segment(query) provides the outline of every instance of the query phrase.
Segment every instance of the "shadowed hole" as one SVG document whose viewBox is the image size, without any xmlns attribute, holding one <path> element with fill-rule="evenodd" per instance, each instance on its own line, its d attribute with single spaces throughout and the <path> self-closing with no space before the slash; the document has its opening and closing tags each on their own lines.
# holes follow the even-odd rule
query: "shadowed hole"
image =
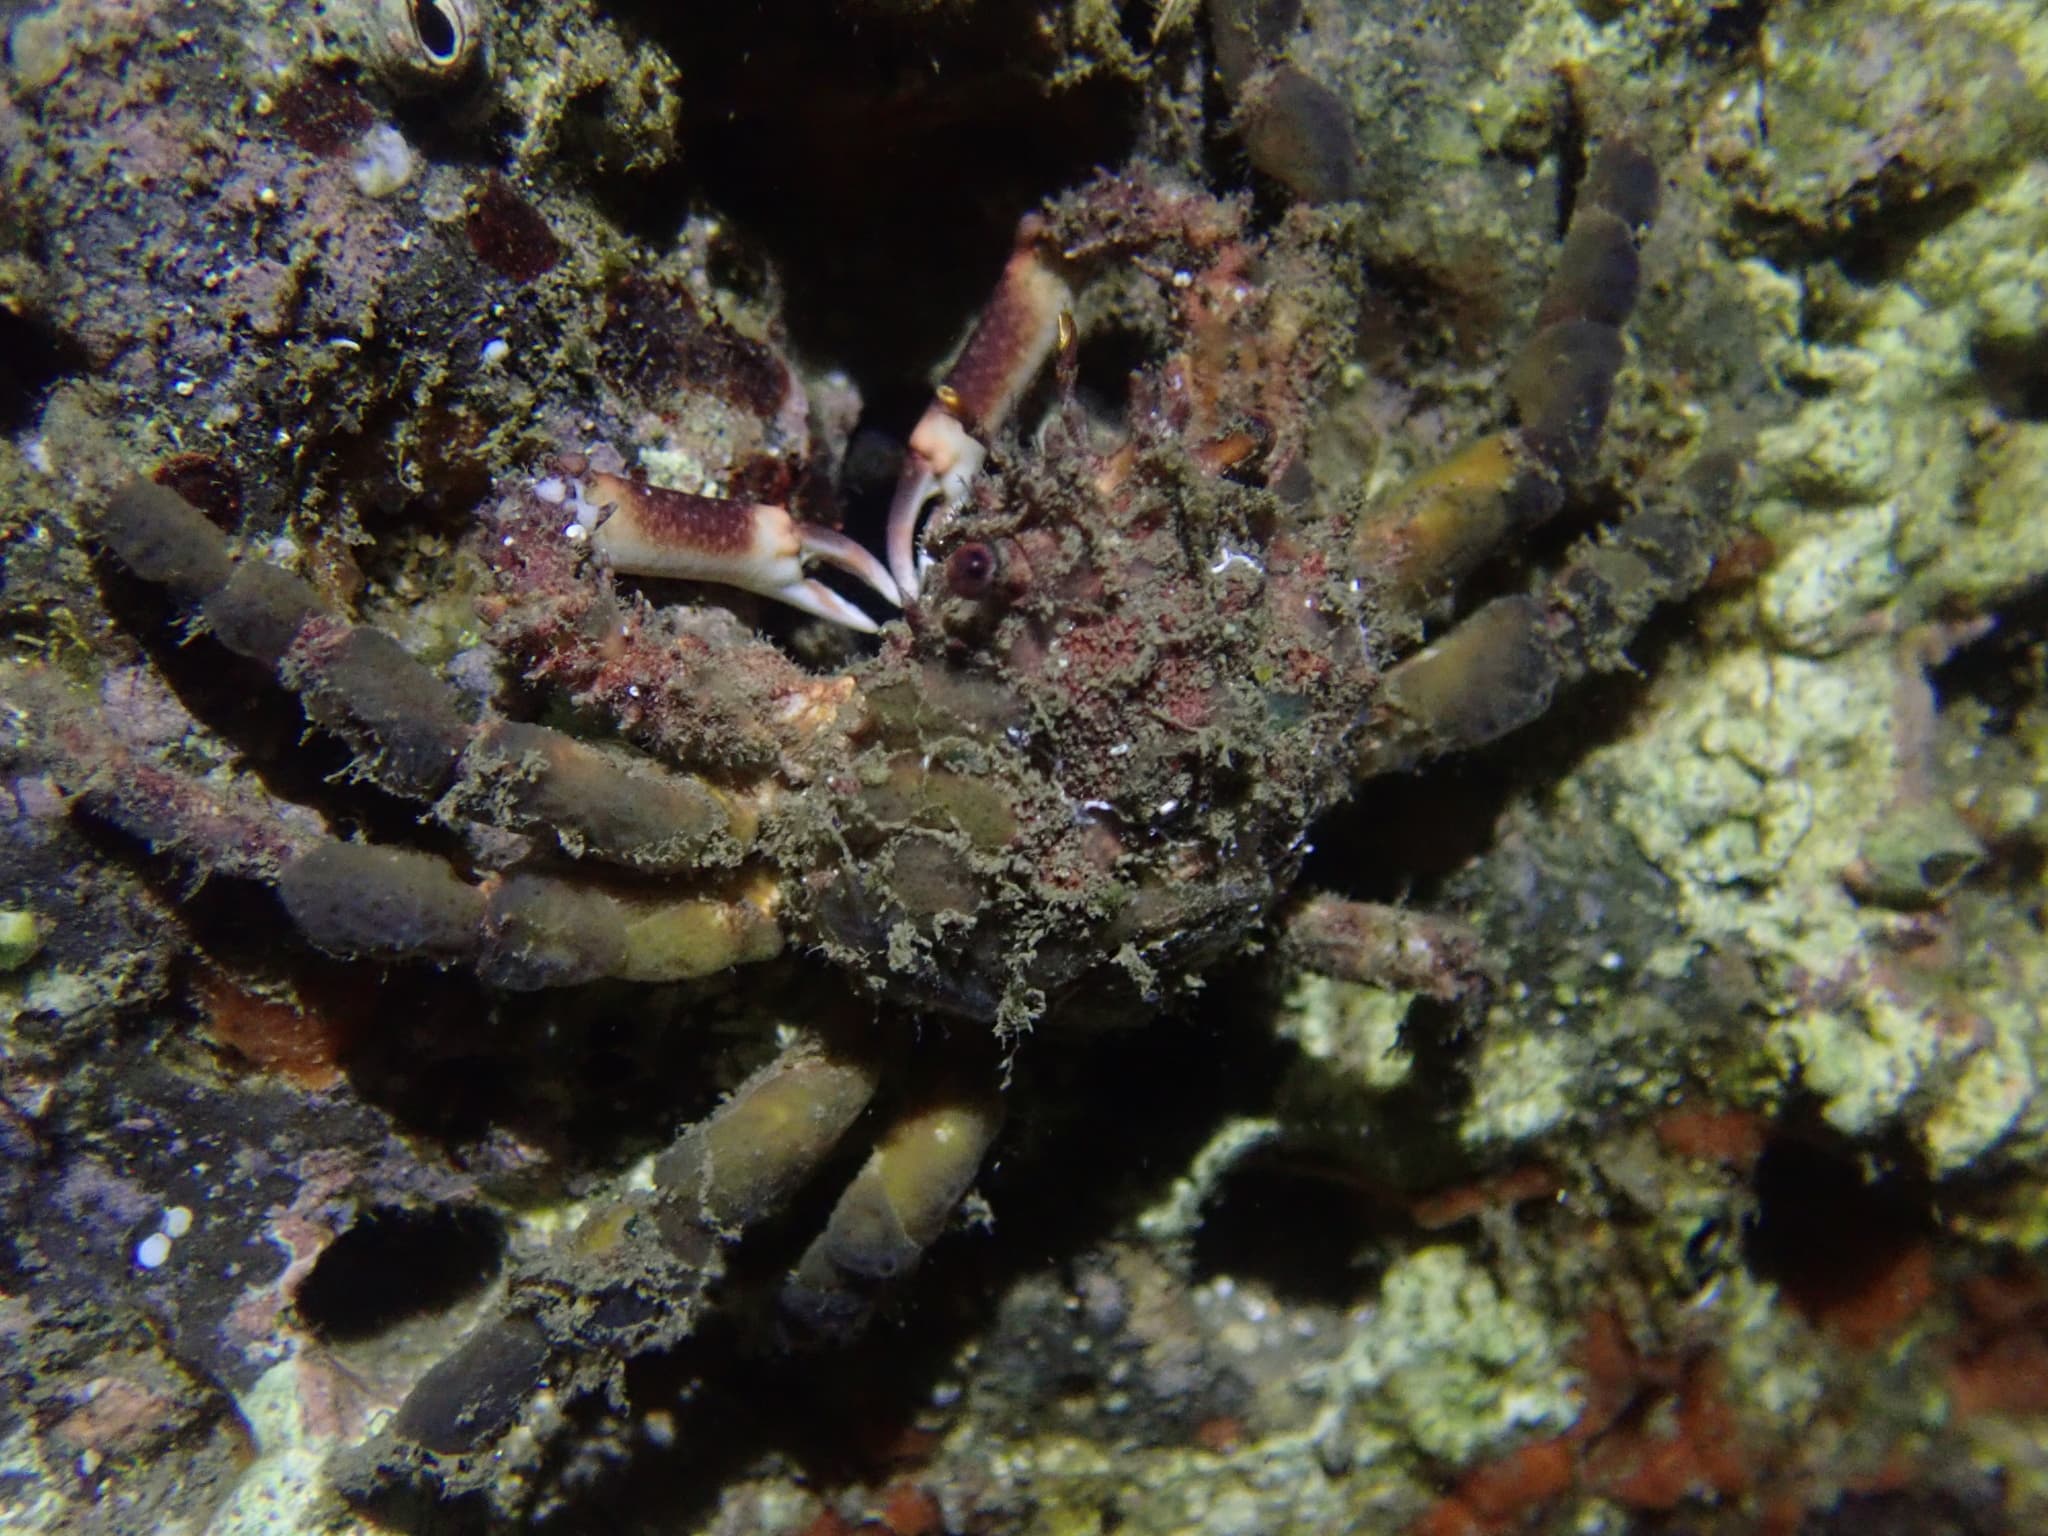
<svg viewBox="0 0 2048 1536">
<path fill-rule="evenodd" d="M 1092 417 L 1109 424 L 1123 424 L 1129 412 L 1131 378 L 1158 357 L 1159 345 L 1136 328 L 1111 325 L 1100 328 L 1083 339 L 1078 352 L 1076 379 L 1077 394 Z"/>
<path fill-rule="evenodd" d="M 1815 1322 L 1852 1322 L 1862 1315 L 1900 1263 L 1925 1240 L 1933 1224 L 1923 1181 L 1912 1168 L 1876 1172 L 1847 1144 L 1829 1137 L 1789 1133 L 1773 1136 L 1759 1159 L 1753 1178 L 1757 1209 L 1744 1235 L 1744 1257 L 1758 1277 L 1777 1283 L 1800 1310 Z"/>
<path fill-rule="evenodd" d="M 84 371 L 88 361 L 80 350 L 56 331 L 32 317 L 13 314 L 0 307 L 0 433 L 14 433 L 31 425 L 49 388 L 65 376 Z"/>
<path fill-rule="evenodd" d="M 1698 46 L 1702 52 L 1728 57 L 1746 55 L 1758 45 L 1770 7 L 1770 0 L 1710 0 L 1698 37 Z"/>
<path fill-rule="evenodd" d="M 2018 730 L 2026 713 L 2039 707 L 2044 688 L 2044 660 L 2048 660 L 2048 582 L 2024 592 L 1998 610 L 1995 626 L 1945 659 L 1931 674 L 1939 708 L 1945 711 L 1959 703 L 1975 702 L 1985 711 L 1981 729 L 1986 735 L 2007 736 Z"/>
<path fill-rule="evenodd" d="M 411 8 L 414 30 L 421 45 L 435 62 L 446 62 L 453 59 L 459 49 L 460 35 L 451 17 L 442 5 L 431 0 L 417 1 Z"/>
<path fill-rule="evenodd" d="M 336 1343 L 370 1339 L 409 1319 L 444 1311 L 484 1287 L 497 1273 L 503 1258 L 504 1236 L 498 1221 L 486 1211 L 471 1207 L 439 1207 L 423 1210 L 373 1206 L 320 1255 L 294 1298 L 300 1320 L 319 1337 Z"/>
<path fill-rule="evenodd" d="M 1980 339 L 1973 348 L 1972 356 L 1987 395 L 2001 412 L 2012 419 L 2030 422 L 2048 421 L 2048 332 L 2021 339 Z"/>
<path fill-rule="evenodd" d="M 2000 1477 L 1990 1468 L 1951 1471 L 1954 1487 L 1911 1487 L 1845 1495 L 1830 1508 L 1811 1512 L 1799 1528 L 1799 1536 L 2001 1536 L 2013 1530 L 2004 1511 L 2005 1495 Z"/>
<path fill-rule="evenodd" d="M 1194 1244 L 1195 1274 L 1257 1281 L 1290 1300 L 1341 1307 L 1355 1301 L 1371 1279 L 1383 1240 L 1403 1226 L 1394 1210 L 1340 1175 L 1288 1158 L 1250 1159 L 1224 1178 L 1207 1208 Z"/>
</svg>

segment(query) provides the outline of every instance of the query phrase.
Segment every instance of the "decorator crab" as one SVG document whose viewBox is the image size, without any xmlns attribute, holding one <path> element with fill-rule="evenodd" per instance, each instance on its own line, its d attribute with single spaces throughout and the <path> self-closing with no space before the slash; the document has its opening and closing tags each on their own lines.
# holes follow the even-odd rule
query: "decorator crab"
<svg viewBox="0 0 2048 1536">
<path fill-rule="evenodd" d="M 1714 536 L 1712 494 L 1699 483 L 1575 546 L 1527 589 L 1461 605 L 1461 589 L 1492 553 L 1557 514 L 1601 439 L 1659 179 L 1641 150 L 1612 140 L 1592 160 L 1551 282 L 1507 383 L 1515 422 L 1374 504 L 1318 490 L 1306 453 L 1313 408 L 1349 348 L 1351 278 L 1308 209 L 1254 235 L 1243 205 L 1133 172 L 1105 176 L 1025 220 L 995 293 L 917 429 L 887 526 L 886 559 L 779 509 L 643 484 L 592 448 L 499 497 L 479 535 L 498 588 L 485 604 L 494 644 L 536 684 L 617 725 L 605 741 L 483 713 L 383 632 L 349 622 L 297 577 L 245 554 L 172 490 L 137 481 L 99 510 L 94 531 L 121 566 L 166 590 L 222 647 L 265 664 L 354 755 L 356 772 L 450 826 L 514 829 L 518 855 L 493 862 L 223 821 L 229 813 L 134 782 L 93 789 L 104 812 L 153 840 L 178 840 L 214 869 L 273 882 L 305 941 L 339 957 L 470 967 L 504 990 L 701 977 L 801 946 L 827 956 L 875 1007 L 925 1019 L 910 1088 L 782 1291 L 781 1315 L 806 1334 L 854 1329 L 948 1223 L 999 1128 L 1004 1061 L 1034 1036 L 1168 1009 L 1212 963 L 1269 929 L 1307 966 L 1455 997 L 1474 983 L 1479 957 L 1454 926 L 1402 911 L 1292 893 L 1313 825 L 1368 780 L 1499 736 L 1536 716 L 1572 678 L 1608 666 L 1654 605 L 1701 580 Z M 650 1187 L 618 1194 L 510 1282 L 505 1306 L 423 1376 L 370 1453 L 377 1475 L 424 1467 L 447 1487 L 506 1486 L 514 1429 L 535 1399 L 622 1398 L 622 1361 L 684 1339 L 735 1235 L 785 1201 L 859 1119 L 886 1071 L 881 1030 L 829 1026 L 796 1041 L 658 1159 Z M 628 578 L 675 575 L 759 592 L 880 640 L 839 675 L 818 675 L 715 610 L 650 607 Z M 1082 405 L 1077 344 L 1109 317 L 1149 342 L 1119 416 Z M 818 562 L 851 575 L 859 602 L 808 573 Z"/>
</svg>

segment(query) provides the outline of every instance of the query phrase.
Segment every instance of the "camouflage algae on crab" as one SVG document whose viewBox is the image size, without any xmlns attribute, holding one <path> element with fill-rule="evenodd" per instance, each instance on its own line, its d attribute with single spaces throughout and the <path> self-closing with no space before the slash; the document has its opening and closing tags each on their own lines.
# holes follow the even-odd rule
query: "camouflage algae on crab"
<svg viewBox="0 0 2048 1536">
<path fill-rule="evenodd" d="M 1823 3 L 800 8 L 802 20 L 441 4 L 9 7 L 0 213 L 8 820 L 1 1118 L 9 1220 L 0 1509 L 22 1529 L 612 1521 L 715 1530 L 1622 1529 L 1672 1510 L 1696 1529 L 2012 1528 L 2039 1512 L 2042 760 L 2044 18 L 2036 5 Z M 877 641 L 777 611 L 828 548 L 867 583 L 819 589 Z M 617 542 L 636 526 L 710 562 L 675 584 Z M 1654 165 L 1657 217 L 1620 167 Z"/>
</svg>

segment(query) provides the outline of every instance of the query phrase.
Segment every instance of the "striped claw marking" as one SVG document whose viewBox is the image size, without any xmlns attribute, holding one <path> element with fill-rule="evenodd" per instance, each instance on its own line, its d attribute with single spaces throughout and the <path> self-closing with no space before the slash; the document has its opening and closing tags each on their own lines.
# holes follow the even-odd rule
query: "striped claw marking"
<svg viewBox="0 0 2048 1536">
<path fill-rule="evenodd" d="M 592 471 L 573 483 L 577 525 L 612 568 L 625 574 L 706 581 L 753 592 L 862 633 L 874 633 L 880 627 L 867 613 L 832 589 L 805 575 L 805 564 L 818 561 L 849 573 L 892 606 L 902 606 L 899 585 L 870 551 L 836 531 L 799 521 L 783 508 L 669 490 L 606 472 Z"/>
</svg>

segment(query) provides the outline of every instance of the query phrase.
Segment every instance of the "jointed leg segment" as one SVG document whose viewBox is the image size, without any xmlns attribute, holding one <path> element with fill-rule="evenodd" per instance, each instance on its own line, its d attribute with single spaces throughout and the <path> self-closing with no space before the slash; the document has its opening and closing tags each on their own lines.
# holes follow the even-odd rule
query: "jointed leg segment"
<svg viewBox="0 0 2048 1536">
<path fill-rule="evenodd" d="M 1519 425 L 1478 441 L 1400 490 L 1363 520 L 1352 551 L 1357 569 L 1371 575 L 1390 624 L 1413 626 L 1446 608 L 1460 583 L 1506 539 L 1546 522 L 1564 503 L 1568 481 L 1583 471 L 1597 449 L 1623 353 L 1619 327 L 1632 309 L 1638 285 L 1636 238 L 1655 212 L 1658 179 L 1645 153 L 1624 142 L 1604 145 L 1586 179 L 1557 269 L 1537 312 L 1537 328 L 1510 372 L 1510 389 Z"/>
<path fill-rule="evenodd" d="M 891 606 L 905 600 L 889 572 L 863 546 L 832 529 L 804 523 L 779 507 L 690 494 L 595 471 L 574 481 L 577 525 L 613 569 L 626 574 L 713 582 L 754 592 L 866 634 L 879 628 L 861 609 L 803 573 L 806 560 L 817 560 L 852 574 Z"/>
<path fill-rule="evenodd" d="M 404 849 L 327 840 L 286 866 L 276 881 L 283 904 L 306 938 L 323 951 L 349 957 L 465 965 L 491 985 L 507 990 L 530 990 L 607 978 L 653 982 L 685 980 L 775 956 L 782 948 L 774 887 L 763 879 L 740 884 L 730 895 L 682 897 L 615 890 L 541 874 L 513 873 L 471 885 L 437 856 Z"/>
<path fill-rule="evenodd" d="M 428 1472 L 452 1493 L 473 1485 L 502 1497 L 509 1484 L 497 1444 L 544 1385 L 561 1398 L 600 1395 L 620 1400 L 623 1357 L 680 1344 L 697 1331 L 706 1294 L 724 1272 L 726 1249 L 748 1228 L 780 1208 L 859 1118 L 876 1088 L 877 1069 L 868 1054 L 806 1038 L 753 1075 L 707 1118 L 686 1130 L 654 1166 L 654 1189 L 601 1204 L 561 1246 L 512 1280 L 504 1312 L 474 1332 L 414 1385 L 383 1436 L 352 1458 L 359 1464 L 344 1480 L 371 1486 L 395 1472 Z"/>
<path fill-rule="evenodd" d="M 560 1399 L 600 1394 L 623 1406 L 622 1358 L 681 1345 L 697 1332 L 708 1293 L 725 1272 L 727 1251 L 745 1232 L 781 1209 L 859 1120 L 877 1089 L 878 1071 L 871 1051 L 839 1039 L 807 1039 L 785 1050 L 655 1161 L 654 1188 L 602 1204 L 560 1245 L 513 1280 L 504 1313 L 477 1330 L 414 1386 L 382 1440 L 362 1454 L 387 1477 L 392 1470 L 427 1471 L 451 1491 L 475 1484 L 496 1491 L 503 1469 L 495 1459 L 504 1436 L 544 1384 Z M 903 1278 L 946 1224 L 974 1174 L 999 1121 L 991 1096 L 934 1094 L 887 1128 L 784 1289 L 785 1315 L 809 1334 L 837 1333 L 860 1326 L 892 1280 Z"/>
<path fill-rule="evenodd" d="M 1623 354 L 1620 327 L 1632 310 L 1639 283 L 1636 241 L 1656 209 L 1658 175 L 1646 154 L 1623 141 L 1604 145 L 1588 173 L 1558 264 L 1537 314 L 1538 328 L 1509 371 L 1517 426 L 1476 442 L 1402 489 L 1362 521 L 1352 552 L 1382 601 L 1387 631 L 1412 633 L 1450 608 L 1461 582 L 1503 543 L 1551 518 L 1596 454 Z M 1389 669 L 1360 741 L 1356 764 L 1363 777 L 1399 770 L 1434 756 L 1487 743 L 1541 715 L 1560 686 L 1590 670 L 1626 665 L 1621 650 L 1656 605 L 1702 581 L 1735 472 L 1728 462 L 1712 454 L 1702 458 L 1662 512 L 1632 514 L 1605 538 L 1577 546 L 1558 573 L 1534 593 L 1498 597 L 1456 623 L 1435 642 Z"/>
<path fill-rule="evenodd" d="M 915 600 L 923 573 L 916 541 L 919 521 L 935 494 L 949 507 L 961 505 L 985 458 L 987 438 L 1001 427 L 1058 346 L 1074 296 L 1047 244 L 1041 221 L 1033 215 L 1020 224 L 1016 245 L 995 291 L 950 372 L 910 437 L 909 450 L 889 516 L 886 539 L 890 571 L 905 603 Z"/>
<path fill-rule="evenodd" d="M 1662 492 L 1661 510 L 1628 516 L 1605 538 L 1581 544 L 1538 593 L 1496 598 L 1453 627 L 1441 640 L 1393 667 L 1383 678 L 1379 711 L 1356 757 L 1363 776 L 1402 770 L 1433 757 L 1486 744 L 1541 716 L 1559 688 L 1589 672 L 1626 667 L 1623 648 L 1659 604 L 1694 590 L 1704 580 L 1740 475 L 1738 463 L 1717 452 L 1697 459 L 1679 484 Z"/>
<path fill-rule="evenodd" d="M 835 1338 L 857 1332 L 889 1289 L 915 1268 L 925 1249 L 943 1231 L 973 1181 L 1002 1121 L 1000 1101 L 991 1093 L 939 1093 L 898 1118 L 879 1140 L 865 1165 L 838 1201 L 824 1231 L 808 1248 L 783 1292 L 783 1306 L 792 1319 L 812 1332 Z"/>
<path fill-rule="evenodd" d="M 224 535 L 174 492 L 138 480 L 110 497 L 94 530 L 134 574 L 163 586 L 232 652 L 273 667 L 315 720 L 355 750 L 354 772 L 394 794 L 440 803 L 443 813 L 549 834 L 571 855 L 649 873 L 734 870 L 755 839 L 762 810 L 758 800 L 620 749 L 593 746 L 548 728 L 493 719 L 474 725 L 456 692 L 381 631 L 352 624 L 329 608 L 307 582 L 259 561 L 232 559 Z M 778 953 L 781 941 L 771 892 L 762 881 L 725 876 L 727 888 L 674 899 L 529 873 L 471 885 L 428 854 L 317 841 L 275 872 L 286 905 L 314 945 L 342 955 L 467 962 L 506 988 L 560 985 L 605 976 L 655 980 L 695 976 Z M 119 802 L 123 785 L 102 791 Z"/>
</svg>

